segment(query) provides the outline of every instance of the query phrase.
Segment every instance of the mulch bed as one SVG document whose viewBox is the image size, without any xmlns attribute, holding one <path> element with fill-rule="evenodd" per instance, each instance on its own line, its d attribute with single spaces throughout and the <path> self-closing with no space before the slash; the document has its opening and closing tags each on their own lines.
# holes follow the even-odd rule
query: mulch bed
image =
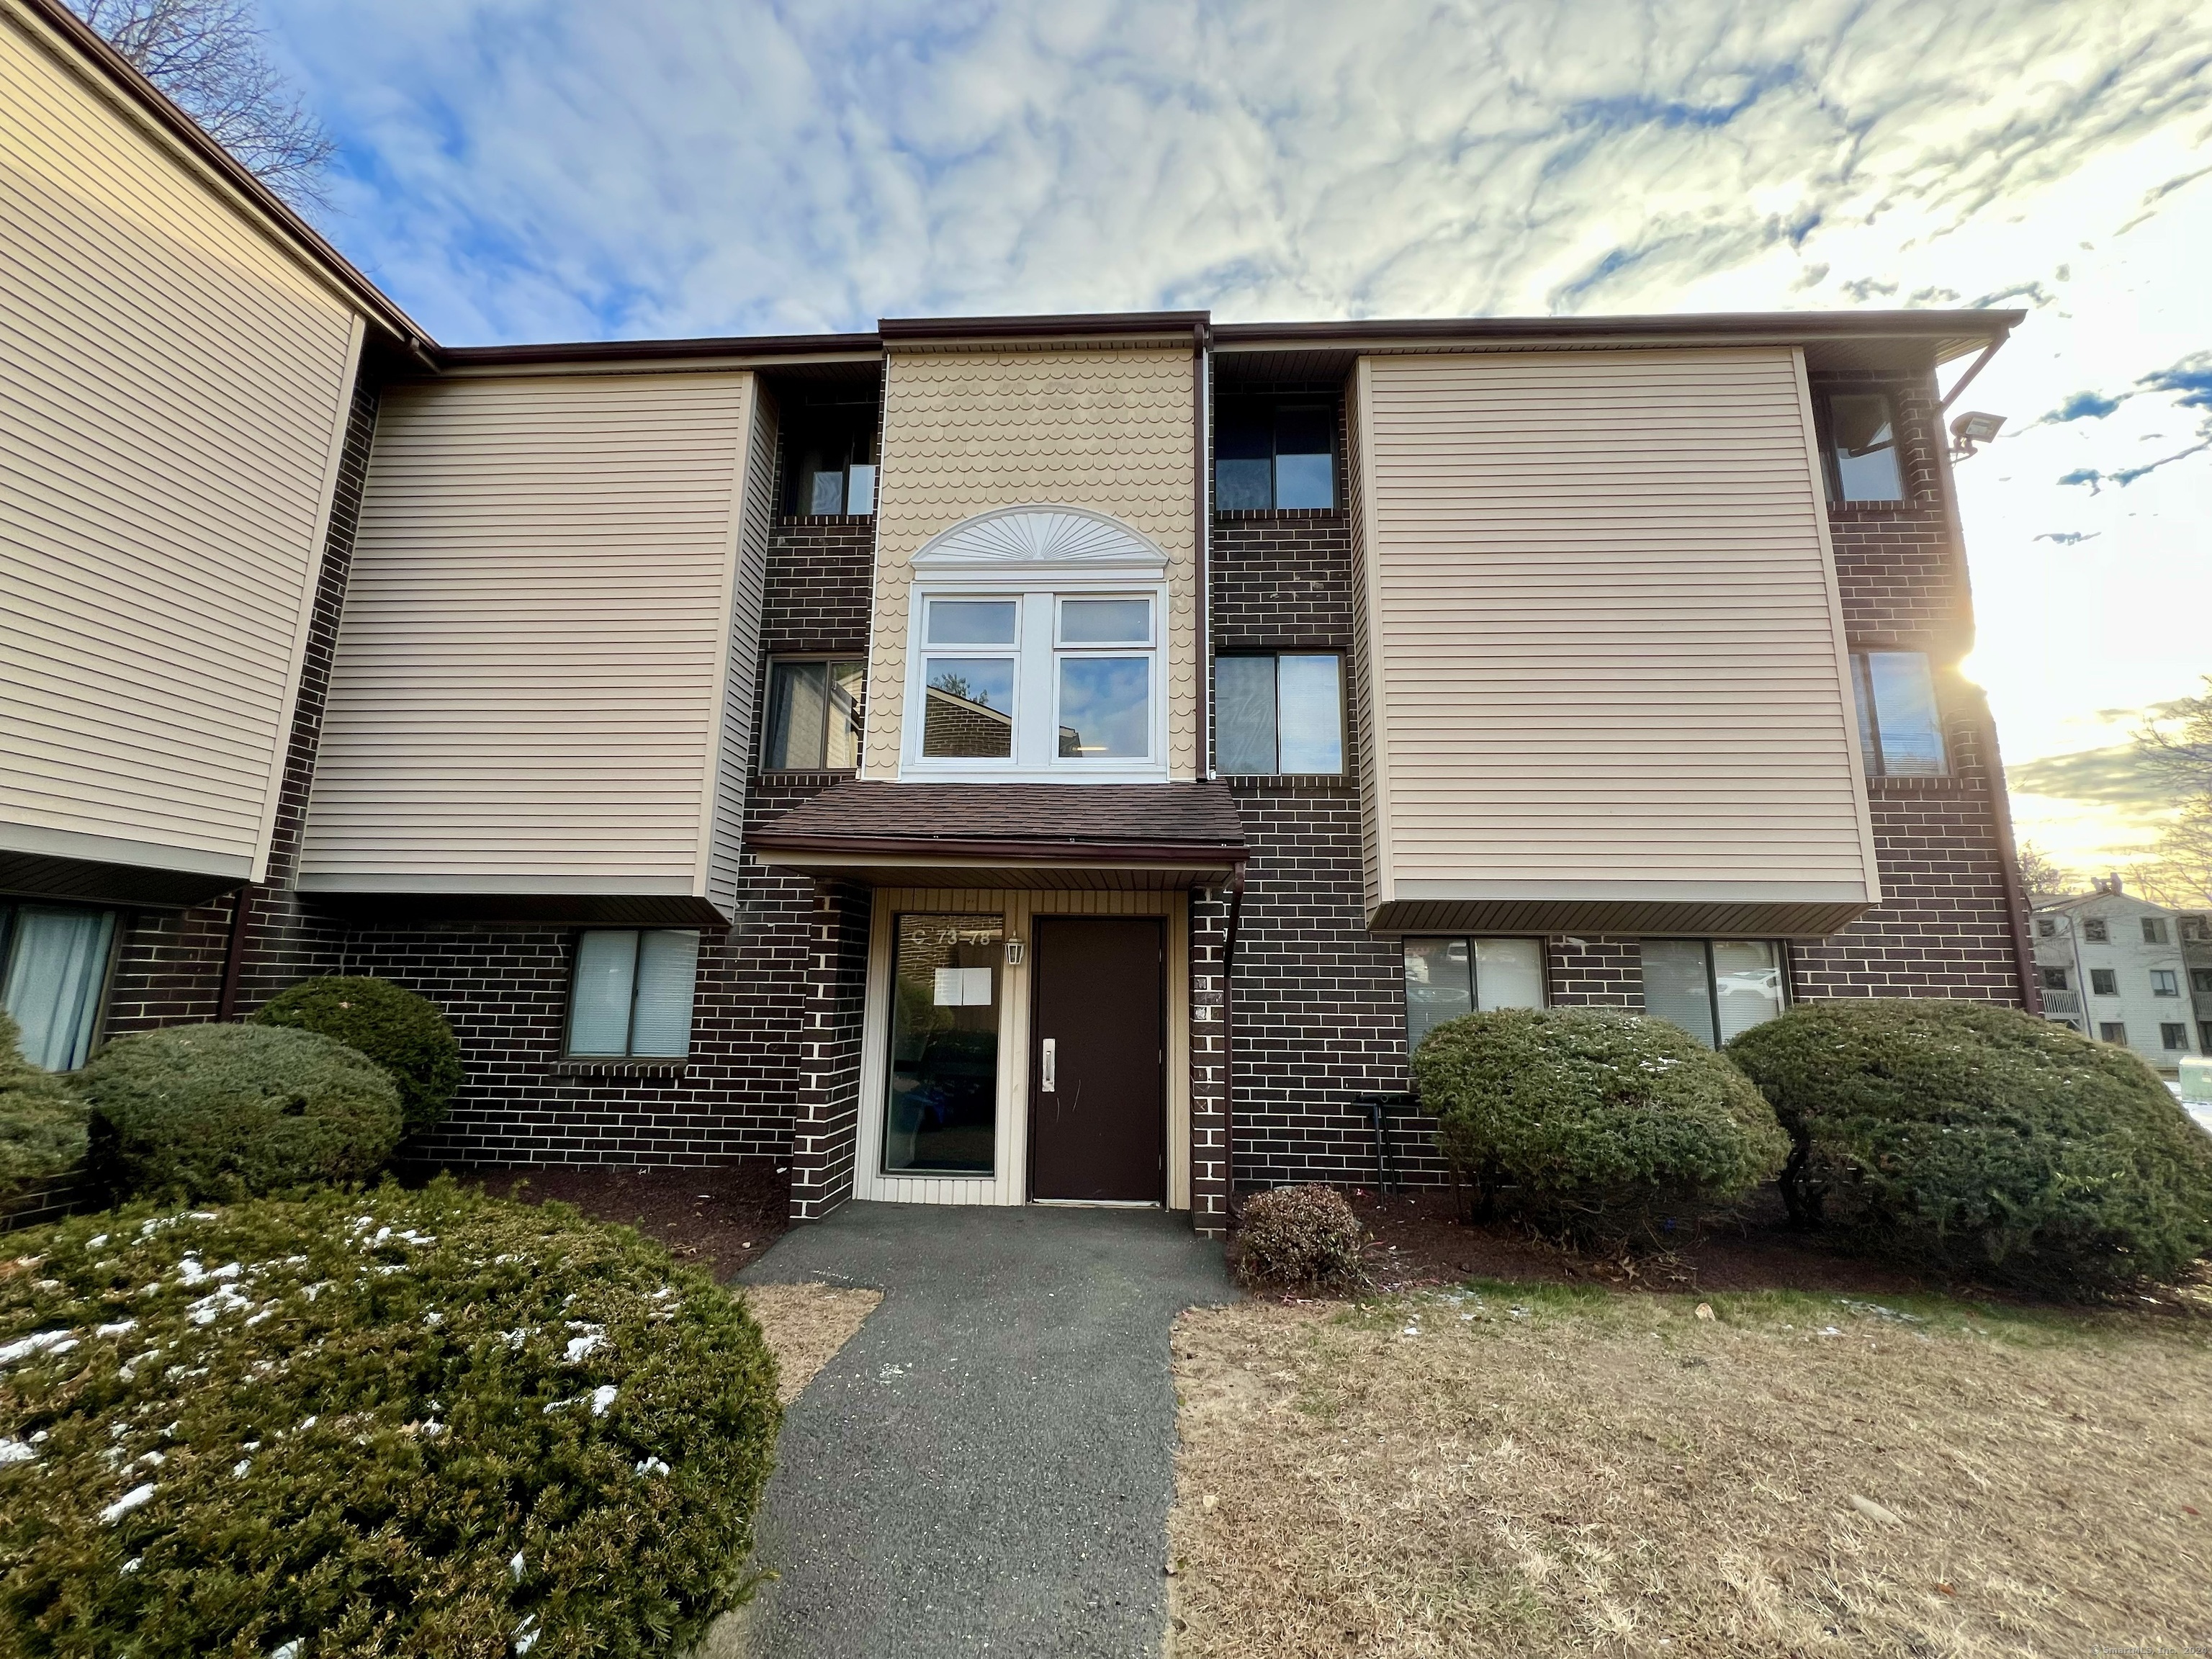
<svg viewBox="0 0 2212 1659">
<path fill-rule="evenodd" d="M 1457 1218 L 1452 1194 L 1441 1188 L 1387 1195 L 1354 1188 L 1347 1195 L 1373 1238 L 1366 1252 L 1368 1271 L 1377 1289 L 1393 1290 L 1483 1279 L 1556 1283 L 1595 1283 L 1657 1290 L 1752 1291 L 1766 1289 L 1897 1295 L 1927 1287 L 1906 1272 L 1825 1249 L 1819 1238 L 1790 1229 L 1778 1194 L 1768 1189 L 1750 1202 L 1742 1218 L 1661 1255 L 1600 1256 L 1563 1249 L 1508 1218 L 1478 1224 Z"/>
<path fill-rule="evenodd" d="M 788 1173 L 779 1173 L 774 1162 L 764 1159 L 714 1167 L 540 1165 L 457 1170 L 458 1177 L 496 1196 L 525 1201 L 564 1201 L 595 1219 L 635 1226 L 643 1236 L 664 1244 L 678 1260 L 725 1280 L 760 1255 L 788 1226 Z"/>
</svg>

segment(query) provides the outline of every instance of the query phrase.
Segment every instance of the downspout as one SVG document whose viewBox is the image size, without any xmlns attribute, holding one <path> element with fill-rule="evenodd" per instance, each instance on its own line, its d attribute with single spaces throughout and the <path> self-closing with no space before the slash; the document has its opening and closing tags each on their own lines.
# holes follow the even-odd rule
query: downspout
<svg viewBox="0 0 2212 1659">
<path fill-rule="evenodd" d="M 247 933 L 251 915 L 252 888 L 243 884 L 234 894 L 216 1018 L 218 1022 L 226 1023 L 235 1021 Z"/>
<path fill-rule="evenodd" d="M 1223 957 L 1222 994 L 1223 1044 L 1222 1066 L 1223 1151 L 1224 1171 L 1224 1224 L 1231 1218 L 1227 1212 L 1233 1207 L 1235 1171 L 1233 1090 L 1234 1022 L 1233 1006 L 1233 976 L 1245 882 L 1245 865 L 1241 860 L 1234 866 L 1229 886 L 1230 904 Z"/>
<path fill-rule="evenodd" d="M 2017 857 L 2008 792 L 1995 721 L 1985 694 L 1977 686 L 1973 690 L 1978 715 L 1977 734 L 1983 746 L 1990 780 L 1992 823 L 2023 1008 L 2039 1018 L 2045 1013 L 2039 977 L 2035 971 L 2029 908 Z M 1952 544 L 1964 616 L 1972 629 L 1972 592 L 1962 519 L 1955 491 L 1955 475 L 1939 417 L 1948 398 L 1937 410 L 1936 429 L 1927 434 L 1939 459 L 1941 501 Z M 1954 398 L 2002 342 L 1994 342 L 1950 394 Z"/>
<path fill-rule="evenodd" d="M 1211 743 L 1210 524 L 1207 454 L 1210 329 L 1203 323 L 1194 326 L 1194 523 L 1198 653 L 1198 776 L 1209 781 L 1216 776 Z"/>
</svg>

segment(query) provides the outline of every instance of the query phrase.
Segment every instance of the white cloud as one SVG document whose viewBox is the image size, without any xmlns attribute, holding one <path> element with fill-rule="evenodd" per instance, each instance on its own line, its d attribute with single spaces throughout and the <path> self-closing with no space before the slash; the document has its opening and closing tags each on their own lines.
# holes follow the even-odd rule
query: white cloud
<svg viewBox="0 0 2212 1659">
<path fill-rule="evenodd" d="M 2009 416 L 2011 435 L 1961 470 L 1983 632 L 1976 660 L 2017 757 L 2106 741 L 2068 725 L 2093 708 L 2171 697 L 2212 663 L 2197 641 L 2212 590 L 2203 546 L 2212 454 L 2201 452 L 2124 486 L 2059 485 L 2069 471 L 2120 472 L 2191 442 L 2208 413 L 2145 392 L 2107 417 L 2027 428 L 2080 391 L 2111 396 L 2208 345 L 2202 274 L 2212 263 L 2212 14 L 2187 0 L 1630 4 L 1572 0 L 1193 3 L 677 0 L 622 8 L 580 0 L 268 0 L 272 34 L 347 147 L 332 234 L 442 339 L 469 341 L 867 328 L 878 314 L 1203 307 L 1231 319 L 1969 303 L 2009 291 L 2034 313 L 1968 399 Z"/>
</svg>

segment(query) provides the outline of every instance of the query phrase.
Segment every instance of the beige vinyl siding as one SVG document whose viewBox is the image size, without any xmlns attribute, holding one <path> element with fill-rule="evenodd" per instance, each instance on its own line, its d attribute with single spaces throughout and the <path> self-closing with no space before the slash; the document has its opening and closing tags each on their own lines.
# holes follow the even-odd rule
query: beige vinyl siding
<svg viewBox="0 0 2212 1659">
<path fill-rule="evenodd" d="M 0 5 L 0 847 L 258 878 L 264 870 L 362 328 L 354 310 L 264 234 L 221 185 L 73 73 L 40 26 Z"/>
<path fill-rule="evenodd" d="M 706 896 L 726 692 L 751 376 L 706 374 L 461 380 L 411 384 L 387 392 L 373 452 L 303 850 L 301 886 L 321 891 Z"/>
<path fill-rule="evenodd" d="M 751 389 L 744 483 L 738 507 L 738 557 L 731 603 L 715 799 L 708 852 L 708 898 L 724 915 L 735 915 L 744 855 L 744 799 L 755 734 L 764 711 L 759 701 L 765 690 L 760 643 L 767 578 L 768 549 L 776 506 L 778 419 L 775 407 L 756 380 Z"/>
<path fill-rule="evenodd" d="M 863 775 L 880 779 L 898 775 L 913 556 L 937 534 L 989 509 L 1021 505 L 1079 507 L 1110 514 L 1147 537 L 1167 556 L 1168 612 L 1164 635 L 1170 775 L 1188 781 L 1198 774 L 1194 356 L 1187 344 L 895 351 L 886 360 L 871 661 L 867 684 Z"/>
<path fill-rule="evenodd" d="M 1373 776 L 1382 902 L 1492 898 L 1867 903 L 1878 895 L 1836 594 L 1800 360 L 1791 349 L 1754 348 L 1364 359 L 1360 372 L 1368 648 L 1377 763 Z"/>
</svg>

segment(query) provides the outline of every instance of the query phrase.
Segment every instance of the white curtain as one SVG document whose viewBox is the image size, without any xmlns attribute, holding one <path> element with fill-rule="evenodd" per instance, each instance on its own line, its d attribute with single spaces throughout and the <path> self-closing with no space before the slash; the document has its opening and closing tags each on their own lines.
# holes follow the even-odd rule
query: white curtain
<svg viewBox="0 0 2212 1659">
<path fill-rule="evenodd" d="M 114 915 L 107 912 L 24 905 L 15 911 L 9 932 L 6 977 L 0 998 L 21 1029 L 21 1048 L 26 1059 L 49 1071 L 74 1070 L 88 1058 L 112 936 Z"/>
</svg>

